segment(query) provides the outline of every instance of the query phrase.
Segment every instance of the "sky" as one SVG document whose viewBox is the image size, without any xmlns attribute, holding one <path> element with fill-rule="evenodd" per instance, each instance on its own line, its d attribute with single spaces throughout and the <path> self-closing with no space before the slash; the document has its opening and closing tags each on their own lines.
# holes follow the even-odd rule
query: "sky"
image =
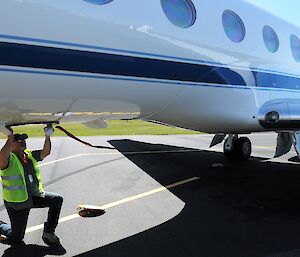
<svg viewBox="0 0 300 257">
<path fill-rule="evenodd" d="M 300 0 L 247 0 L 247 1 L 256 5 L 259 7 L 277 15 L 282 18 L 297 26 L 300 26 L 300 17 L 299 13 L 300 9 Z"/>
</svg>

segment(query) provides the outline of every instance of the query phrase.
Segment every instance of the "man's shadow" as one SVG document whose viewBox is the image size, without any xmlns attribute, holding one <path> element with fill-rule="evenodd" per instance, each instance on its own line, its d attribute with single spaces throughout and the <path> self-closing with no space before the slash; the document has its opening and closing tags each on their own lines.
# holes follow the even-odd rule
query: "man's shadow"
<svg viewBox="0 0 300 257">
<path fill-rule="evenodd" d="M 4 257 L 15 257 L 19 256 L 26 257 L 41 257 L 49 255 L 54 255 L 58 256 L 66 254 L 66 252 L 65 248 L 61 245 L 44 246 L 36 245 L 31 245 L 22 244 L 20 245 L 13 245 L 9 248 L 5 250 L 3 255 L 1 256 Z"/>
</svg>

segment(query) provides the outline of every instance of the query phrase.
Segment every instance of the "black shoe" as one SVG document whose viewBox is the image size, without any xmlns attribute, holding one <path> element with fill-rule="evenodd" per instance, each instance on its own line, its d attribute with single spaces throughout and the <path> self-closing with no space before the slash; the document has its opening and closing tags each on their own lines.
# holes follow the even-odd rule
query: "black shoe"
<svg viewBox="0 0 300 257">
<path fill-rule="evenodd" d="M 54 232 L 50 233 L 43 232 L 42 238 L 45 243 L 48 244 L 60 244 L 60 240 L 59 239 L 55 234 Z"/>
</svg>

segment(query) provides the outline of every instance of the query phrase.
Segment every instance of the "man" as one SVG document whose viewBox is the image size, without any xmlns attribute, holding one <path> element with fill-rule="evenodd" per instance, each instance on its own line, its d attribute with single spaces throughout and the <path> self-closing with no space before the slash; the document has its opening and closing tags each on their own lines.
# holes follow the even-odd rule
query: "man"
<svg viewBox="0 0 300 257">
<path fill-rule="evenodd" d="M 38 166 L 38 162 L 42 160 L 51 153 L 51 145 L 50 136 L 53 132 L 52 126 L 48 126 L 44 129 L 45 133 L 45 140 L 43 150 L 31 151 L 26 147 L 26 139 L 29 137 L 25 134 L 13 134 L 11 129 L 8 130 L 8 138 L 0 153 L 0 164 L 3 192 L 4 203 L 10 219 L 11 226 L 3 222 L 0 222 L 0 234 L 5 236 L 12 243 L 22 243 L 24 236 L 28 218 L 29 212 L 31 208 L 38 208 L 49 207 L 48 218 L 44 225 L 44 229 L 42 238 L 46 244 L 59 244 L 59 239 L 54 233 L 57 225 L 63 200 L 62 196 L 54 193 L 46 192 L 43 189 L 40 173 Z"/>
</svg>

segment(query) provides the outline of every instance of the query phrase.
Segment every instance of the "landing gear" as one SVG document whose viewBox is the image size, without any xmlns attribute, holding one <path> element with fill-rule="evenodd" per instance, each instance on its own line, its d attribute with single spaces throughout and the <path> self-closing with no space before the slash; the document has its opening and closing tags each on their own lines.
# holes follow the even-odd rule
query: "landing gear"
<svg viewBox="0 0 300 257">
<path fill-rule="evenodd" d="M 237 141 L 238 141 L 238 136 L 236 135 L 229 135 L 227 139 L 224 141 L 223 150 L 225 157 L 227 157 L 229 159 L 233 159 L 235 157 Z"/>
<path fill-rule="evenodd" d="M 248 160 L 251 155 L 252 150 L 251 141 L 246 137 L 244 137 L 238 138 L 238 135 L 229 135 L 229 137 L 225 140 L 223 148 L 224 155 L 229 159 L 235 159 Z"/>
</svg>

